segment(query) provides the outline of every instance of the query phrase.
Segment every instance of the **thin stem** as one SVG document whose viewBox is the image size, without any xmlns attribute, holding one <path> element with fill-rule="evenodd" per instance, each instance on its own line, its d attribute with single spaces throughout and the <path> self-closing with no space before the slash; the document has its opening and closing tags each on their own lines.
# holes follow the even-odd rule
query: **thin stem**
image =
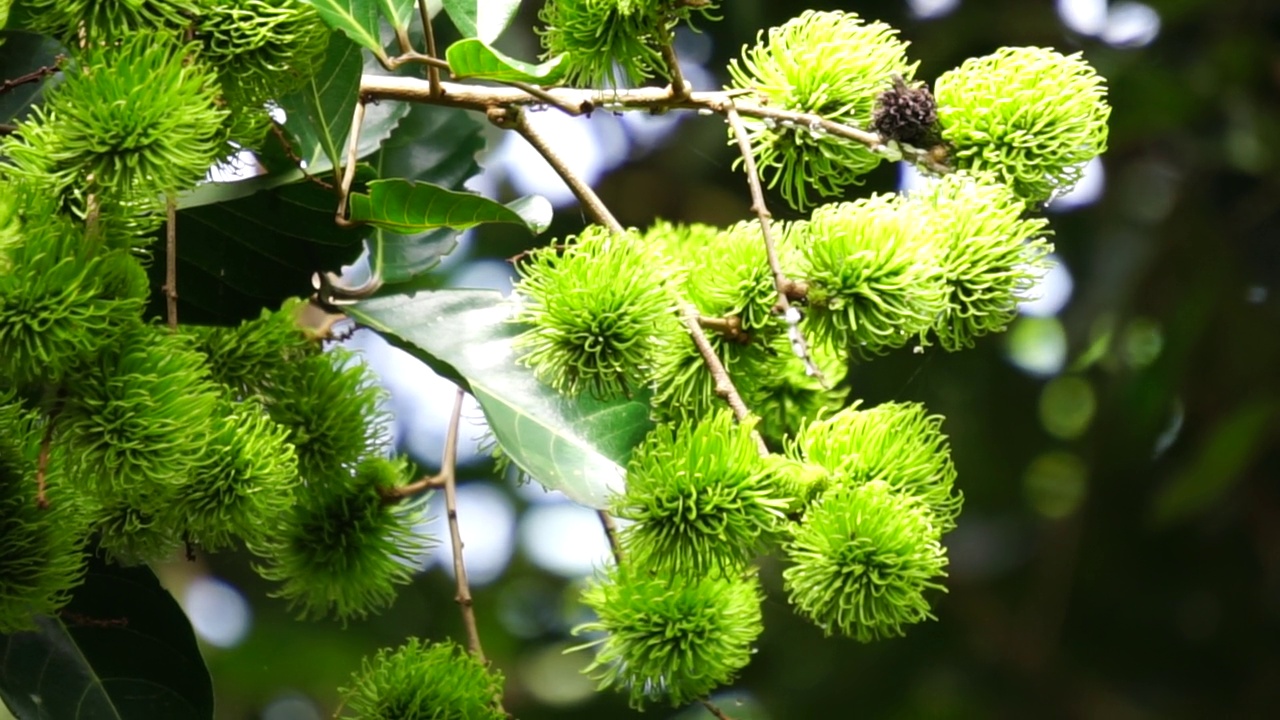
<svg viewBox="0 0 1280 720">
<path fill-rule="evenodd" d="M 166 200 L 166 280 L 163 290 L 166 298 L 168 327 L 172 331 L 176 331 L 178 324 L 177 262 L 176 211 L 176 200 L 171 194 Z"/>
<path fill-rule="evenodd" d="M 348 227 L 353 224 L 346 216 L 348 199 L 357 166 L 359 137 L 365 113 L 367 99 L 362 95 L 358 100 L 354 109 L 346 161 L 339 186 L 339 203 L 335 218 L 336 223 L 343 227 Z"/>
<path fill-rule="evenodd" d="M 720 708 L 709 701 L 704 699 L 699 702 L 714 716 L 719 720 L 732 720 L 732 718 Z"/>
<path fill-rule="evenodd" d="M 749 420 L 751 414 L 734 385 L 726 369 L 703 331 L 698 314 L 693 306 L 677 296 L 678 307 L 686 327 L 713 379 L 716 395 L 725 400 L 732 410 L 738 422 L 743 423 Z M 758 432 L 753 431 L 752 435 L 762 456 L 769 454 L 767 446 Z"/>
<path fill-rule="evenodd" d="M 673 99 L 682 100 L 688 97 L 691 91 L 691 87 L 684 79 L 674 47 L 674 27 L 667 29 L 665 41 L 661 44 L 661 51 L 664 62 L 667 66 L 669 78 L 671 83 L 670 94 Z"/>
<path fill-rule="evenodd" d="M 607 510 L 598 510 L 597 513 L 609 543 L 612 554 L 616 564 L 621 565 L 622 561 L 622 551 L 619 539 L 618 528 L 612 515 Z"/>
<path fill-rule="evenodd" d="M 49 66 L 42 66 L 32 71 L 14 78 L 4 80 L 0 85 L 0 94 L 6 93 L 18 86 L 29 83 L 42 81 L 46 77 L 59 71 L 59 66 L 66 56 L 59 55 L 54 58 L 54 64 Z"/>
<path fill-rule="evenodd" d="M 528 123 L 524 113 L 520 107 L 514 106 L 509 108 L 495 108 L 487 111 L 487 116 L 492 123 L 499 127 L 516 131 L 541 154 L 571 190 L 585 210 L 597 223 L 606 227 L 613 233 L 621 233 L 625 230 L 586 182 L 572 171 L 546 142 L 543 138 L 534 131 Z"/>
<path fill-rule="evenodd" d="M 42 437 L 38 455 L 35 474 L 36 482 L 36 504 L 38 509 L 45 510 L 49 508 L 49 502 L 47 496 L 47 470 L 50 457 L 52 438 L 54 432 L 56 419 L 61 409 L 60 401 L 50 413 Z"/>
<path fill-rule="evenodd" d="M 379 493 L 383 499 L 384 504 L 394 504 L 406 499 L 414 497 L 426 491 L 445 488 L 446 480 L 443 474 L 426 475 L 411 483 L 402 486 L 386 488 L 379 488 Z"/>
<path fill-rule="evenodd" d="M 826 382 L 809 352 L 807 343 L 798 325 L 800 314 L 791 308 L 787 291 L 791 284 L 781 268 L 771 224 L 771 214 L 767 208 L 749 136 L 736 109 L 731 103 L 725 113 L 725 117 L 736 139 L 743 162 L 752 201 L 752 210 L 759 220 L 768 262 L 773 278 L 777 296 L 776 311 L 783 316 L 788 325 L 788 333 L 794 352 L 805 364 L 807 375 L 816 378 L 825 388 Z"/>
<path fill-rule="evenodd" d="M 427 0 L 418 0 L 417 5 L 419 9 L 424 34 L 427 46 L 427 57 L 438 60 L 438 54 L 433 30 L 433 26 L 427 6 Z M 434 63 L 428 63 L 428 84 L 430 95 L 435 98 L 441 95 L 441 83 L 438 65 Z M 443 66 L 448 67 L 446 62 Z"/>
<path fill-rule="evenodd" d="M 459 604 L 468 639 L 470 652 L 482 663 L 486 662 L 479 635 L 463 557 L 463 544 L 459 530 L 457 517 L 456 468 L 457 441 L 464 391 L 458 387 L 456 394 L 442 461 L 441 475 L 444 482 L 446 511 L 453 552 L 453 565 L 456 582 L 455 600 Z"/>
<path fill-rule="evenodd" d="M 703 328 L 714 331 L 726 339 L 743 344 L 749 343 L 751 339 L 749 334 L 743 331 L 741 320 L 738 316 L 732 316 L 721 318 L 715 317 L 699 316 L 698 321 Z"/>
</svg>

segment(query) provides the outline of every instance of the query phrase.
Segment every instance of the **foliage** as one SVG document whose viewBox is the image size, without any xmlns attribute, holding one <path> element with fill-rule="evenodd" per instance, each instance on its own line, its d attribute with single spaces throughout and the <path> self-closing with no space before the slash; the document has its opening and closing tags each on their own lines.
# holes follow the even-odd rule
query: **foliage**
<svg viewBox="0 0 1280 720">
<path fill-rule="evenodd" d="M 821 629 L 866 641 L 894 636 L 928 618 L 948 562 L 940 538 L 957 524 L 962 499 L 941 418 L 912 402 L 862 408 L 847 379 L 850 365 L 917 341 L 957 351 L 1004 327 L 1047 263 L 1047 225 L 1034 206 L 1076 182 L 1082 165 L 1105 149 L 1108 112 L 1103 81 L 1081 58 L 1038 48 L 1007 48 L 942 75 L 929 93 L 895 28 L 848 13 L 808 11 L 762 34 L 730 64 L 727 90 L 692 94 L 679 74 L 674 29 L 720 12 L 710 0 L 550 0 L 539 13 L 544 65 L 530 66 L 490 47 L 515 10 L 481 22 L 476 3 L 447 3 L 464 40 L 435 59 L 414 46 L 412 3 L 314 0 L 140 0 L 123 3 L 27 1 L 11 22 L 62 43 L 67 56 L 7 84 L 45 83 L 32 111 L 5 120 L 0 168 L 0 628 L 17 642 L 58 643 L 47 631 L 68 602 L 99 600 L 83 572 L 91 555 L 123 566 L 242 546 L 256 557 L 252 567 L 301 618 L 351 621 L 388 608 L 432 541 L 420 532 L 425 490 L 443 488 L 454 548 L 459 548 L 454 447 L 447 447 L 440 472 L 417 481 L 391 444 L 386 398 L 358 356 L 334 345 L 334 315 L 350 311 L 470 391 L 488 414 L 499 452 L 539 480 L 631 522 L 617 535 L 614 562 L 586 586 L 581 603 L 596 615 L 575 629 L 596 652 L 585 672 L 638 707 L 700 701 L 746 668 L 761 632 L 763 592 L 754 563 L 768 552 L 780 556 L 790 606 Z M 647 229 L 624 229 L 585 184 L 560 167 L 594 222 L 515 261 L 520 278 L 512 298 L 493 301 L 454 291 L 413 296 L 450 245 L 434 232 L 502 221 L 538 232 L 547 227 L 547 202 L 526 198 L 504 205 L 461 188 L 474 172 L 475 123 L 431 120 L 428 133 L 395 132 L 406 101 L 476 112 L 542 146 L 522 111 L 547 104 L 568 112 L 697 109 L 727 119 L 757 215 L 726 228 L 656 221 Z M 455 567 L 469 647 L 415 640 L 367 659 L 343 692 L 347 710 L 362 718 L 504 717 L 501 676 L 484 661 L 461 557 Z M 921 191 L 845 200 L 844 193 L 887 158 L 905 158 L 933 176 Z M 366 238 L 374 277 L 351 288 L 336 273 Z M 808 215 L 793 222 L 772 222 L 760 180 Z M 248 150 L 259 176 L 226 184 L 206 179 L 216 166 L 245 161 Z M 458 74 L 508 85 L 440 85 L 440 63 L 459 62 Z M 26 720 L 28 702 L 0 672 L 0 695 Z M 309 281 L 316 294 L 280 304 L 275 287 Z M 391 305 L 452 310 L 426 319 L 384 311 Z M 389 297 L 378 300 L 389 252 L 399 267 Z M 391 55 L 378 39 L 380 20 L 389 21 L 400 54 Z M 305 241 L 286 248 L 271 231 L 282 224 Z M 413 63 L 431 66 L 426 79 L 392 74 Z M 383 65 L 360 73 L 358 45 Z"/>
</svg>

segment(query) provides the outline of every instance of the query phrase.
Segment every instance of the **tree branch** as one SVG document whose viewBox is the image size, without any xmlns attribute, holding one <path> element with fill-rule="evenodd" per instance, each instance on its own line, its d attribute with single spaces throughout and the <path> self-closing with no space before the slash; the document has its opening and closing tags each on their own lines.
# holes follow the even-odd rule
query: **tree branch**
<svg viewBox="0 0 1280 720">
<path fill-rule="evenodd" d="M 806 374 L 817 379 L 824 388 L 828 385 L 810 354 L 807 343 L 799 327 L 800 314 L 790 306 L 787 290 L 791 285 L 781 268 L 771 224 L 771 215 L 765 201 L 752 148 L 746 130 L 736 109 L 731 104 L 724 115 L 738 144 L 752 200 L 752 209 L 759 221 L 768 261 L 774 281 L 777 296 L 776 311 L 782 315 L 788 326 L 788 336 L 794 352 L 805 364 Z"/>
<path fill-rule="evenodd" d="M 358 99 L 355 107 L 349 137 L 349 142 L 346 160 L 339 185 L 339 204 L 335 216 L 336 223 L 342 227 L 349 227 L 354 224 L 346 218 L 348 200 L 358 161 L 358 150 L 359 138 L 365 113 L 367 98 L 362 94 Z"/>
<path fill-rule="evenodd" d="M 498 127 L 517 131 L 548 162 L 570 189 L 588 214 L 599 224 L 604 226 L 614 233 L 621 233 L 625 230 L 587 183 L 575 174 L 545 141 L 528 123 L 523 111 L 518 105 L 507 108 L 491 108 L 486 113 L 489 120 Z"/>
<path fill-rule="evenodd" d="M 460 606 L 463 622 L 467 633 L 470 652 L 482 663 L 486 662 L 479 635 L 463 557 L 463 544 L 458 527 L 456 497 L 456 462 L 457 442 L 464 391 L 458 387 L 444 450 L 440 474 L 443 478 L 447 519 L 453 551 L 453 565 L 456 582 L 455 600 Z"/>
<path fill-rule="evenodd" d="M 168 328 L 172 331 L 176 331 L 178 324 L 177 263 L 176 212 L 176 202 L 173 195 L 169 195 L 166 199 L 166 281 L 163 289 L 166 299 Z"/>
<path fill-rule="evenodd" d="M 612 554 L 616 564 L 621 565 L 622 561 L 622 553 L 617 526 L 612 515 L 606 510 L 598 510 L 597 514 L 608 540 Z"/>
</svg>

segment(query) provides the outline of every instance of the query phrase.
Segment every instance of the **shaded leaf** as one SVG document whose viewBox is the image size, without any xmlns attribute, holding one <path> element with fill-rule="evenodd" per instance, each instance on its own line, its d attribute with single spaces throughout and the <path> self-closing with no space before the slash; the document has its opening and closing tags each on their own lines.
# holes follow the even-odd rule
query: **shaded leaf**
<svg viewBox="0 0 1280 720">
<path fill-rule="evenodd" d="M 350 198 L 350 220 L 368 224 L 390 231 L 405 234 L 441 227 L 464 229 L 488 222 L 522 223 L 536 233 L 546 229 L 551 217 L 551 207 L 548 201 L 538 196 L 528 196 L 504 205 L 474 193 L 452 191 L 432 184 L 393 178 L 370 182 L 368 193 L 351 193 Z"/>
<path fill-rule="evenodd" d="M 379 37 L 379 10 L 377 0 L 301 0 L 305 3 L 315 7 L 324 22 L 332 28 L 345 34 L 359 45 L 373 52 L 375 56 L 383 60 L 387 58 Z"/>
<path fill-rule="evenodd" d="M 180 606 L 146 566 L 123 568 L 93 559 L 84 582 L 58 617 L 40 617 L 37 631 L 0 635 L 0 696 L 19 720 L 69 719 L 120 720 L 203 720 L 213 718 L 212 684 L 189 623 Z"/>
<path fill-rule="evenodd" d="M 485 42 L 494 42 L 508 26 L 519 7 L 521 0 L 443 0 L 443 7 L 463 37 L 473 37 Z"/>
<path fill-rule="evenodd" d="M 207 324 L 232 324 L 258 315 L 262 307 L 276 307 L 286 298 L 311 294 L 314 271 L 336 271 L 358 258 L 368 228 L 341 228 L 335 223 L 336 195 L 311 181 L 303 181 L 276 187 L 234 200 L 180 210 L 177 221 L 179 318 L 184 322 Z M 164 285 L 165 249 L 163 241 L 153 245 L 156 257 L 149 268 L 153 289 Z M 151 315 L 163 316 L 163 295 L 153 292 Z"/>
<path fill-rule="evenodd" d="M 1159 524 L 1179 521 L 1213 504 L 1238 481 L 1242 479 L 1249 465 L 1258 454 L 1266 450 L 1280 411 L 1280 404 L 1273 398 L 1259 398 L 1244 404 L 1214 428 L 1189 464 L 1156 499 L 1153 510 L 1155 519 Z"/>
<path fill-rule="evenodd" d="M 495 291 L 445 290 L 372 299 L 348 308 L 349 315 L 422 360 L 438 372 L 466 386 L 478 400 L 502 449 L 519 468 L 550 489 L 560 490 L 577 502 L 594 508 L 606 508 L 610 493 L 622 491 L 625 465 L 631 451 L 652 427 L 648 405 L 640 399 L 597 400 L 586 395 L 568 399 L 537 380 L 532 371 L 517 362 L 511 342 L 525 327 L 511 322 L 512 304 Z"/>
<path fill-rule="evenodd" d="M 46 36 L 24 31 L 2 30 L 0 37 L 0 81 L 13 80 L 42 68 L 55 66 L 58 56 L 67 52 L 58 42 Z M 30 109 L 41 102 L 43 90 L 48 83 L 57 81 L 61 76 L 48 76 L 42 81 L 25 83 L 11 87 L 0 95 L 0 123 L 12 124 L 23 119 Z"/>
<path fill-rule="evenodd" d="M 539 64 L 528 63 L 511 58 L 491 47 L 479 39 L 471 38 L 455 42 L 446 49 L 446 57 L 452 75 L 457 78 L 476 78 L 507 82 L 522 82 L 543 85 L 556 84 L 564 76 L 563 57 L 558 56 Z"/>
</svg>

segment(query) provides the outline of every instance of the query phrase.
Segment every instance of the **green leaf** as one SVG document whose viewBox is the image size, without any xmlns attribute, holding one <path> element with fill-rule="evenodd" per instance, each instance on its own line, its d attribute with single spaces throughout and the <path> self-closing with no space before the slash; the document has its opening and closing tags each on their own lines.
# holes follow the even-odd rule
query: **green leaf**
<svg viewBox="0 0 1280 720">
<path fill-rule="evenodd" d="M 415 0 L 380 0 L 383 15 L 395 29 L 408 29 L 416 7 Z"/>
<path fill-rule="evenodd" d="M 509 321 L 513 304 L 494 291 L 446 290 L 371 299 L 347 309 L 356 322 L 376 330 L 393 343 L 421 359 L 438 372 L 466 386 L 478 400 L 497 439 L 506 454 L 522 470 L 550 489 L 560 490 L 577 502 L 594 508 L 606 508 L 610 493 L 621 491 L 628 457 L 652 426 L 647 403 L 640 399 L 599 400 L 586 396 L 567 398 L 538 381 L 531 370 L 518 363 L 511 341 L 525 328 Z"/>
<path fill-rule="evenodd" d="M 380 40 L 378 0 L 301 0 L 305 3 L 315 7 L 324 22 L 332 28 L 345 34 L 358 44 L 369 50 L 381 60 L 385 61 L 387 57 Z"/>
<path fill-rule="evenodd" d="M 285 126 L 294 136 L 296 143 L 294 151 L 311 174 L 315 175 L 322 159 L 327 159 L 330 169 L 342 164 L 354 110 L 358 99 L 363 60 L 360 48 L 339 33 L 333 33 L 321 66 L 298 91 L 277 99 L 286 114 Z"/>
<path fill-rule="evenodd" d="M 179 208 L 188 208 L 239 199 L 256 193 L 299 181 L 308 176 L 323 177 L 333 169 L 334 165 L 324 151 L 316 144 L 311 144 L 311 153 L 296 136 L 288 140 L 288 147 L 283 147 L 279 136 L 272 134 L 267 138 L 267 145 L 258 152 L 258 158 L 268 172 L 264 175 L 237 181 L 204 183 L 179 198 Z M 357 149 L 357 158 L 364 158 L 376 152 L 410 110 L 410 104 L 397 102 L 381 102 L 367 105 Z M 345 152 L 351 113 L 358 91 L 358 86 L 351 89 L 350 100 L 346 112 L 346 126 L 342 126 L 340 148 Z M 321 93 L 326 105 L 334 103 L 341 97 L 333 87 Z M 382 71 L 376 60 L 365 58 L 364 73 Z M 300 169 L 293 158 L 309 156 L 306 171 Z M 294 135 L 295 124 L 289 124 L 283 131 L 286 135 Z M 349 48 L 354 46 L 344 40 L 335 44 Z M 338 121 L 344 116 L 337 110 L 333 115 Z M 330 53 L 334 52 L 334 43 L 330 44 Z"/>
<path fill-rule="evenodd" d="M 4 30 L 0 32 L 0 80 L 10 80 L 26 75 L 39 69 L 54 66 L 59 55 L 65 55 L 66 51 L 58 42 L 46 36 L 24 31 Z M 56 82 L 59 76 L 51 76 L 40 82 L 23 83 L 8 89 L 0 95 L 0 123 L 12 124 L 23 119 L 30 109 L 41 102 L 43 90 L 47 83 Z"/>
<path fill-rule="evenodd" d="M 443 0 L 443 7 L 463 37 L 473 37 L 485 42 L 494 42 L 509 25 L 520 4 L 520 0 Z"/>
<path fill-rule="evenodd" d="M 359 257 L 368 228 L 342 228 L 335 224 L 336 196 L 332 191 L 306 180 L 293 184 L 280 186 L 230 201 L 184 209 L 177 216 L 179 318 L 184 322 L 208 324 L 232 324 L 258 315 L 263 307 L 277 307 L 286 298 L 311 294 L 313 272 L 337 270 Z M 164 284 L 165 244 L 160 240 L 153 245 L 156 257 L 149 268 L 153 289 Z M 152 316 L 163 316 L 164 296 L 156 291 L 149 311 Z M 371 175 L 366 166 L 363 177 Z"/>
<path fill-rule="evenodd" d="M 1212 429 L 1191 461 L 1155 499 L 1153 510 L 1154 519 L 1159 525 L 1180 521 L 1207 509 L 1236 483 L 1246 476 L 1249 466 L 1259 454 L 1266 451 L 1272 438 L 1276 420 L 1280 415 L 1280 402 L 1271 397 L 1260 397 L 1244 403 Z"/>
<path fill-rule="evenodd" d="M 189 623 L 180 606 L 146 566 L 122 568 L 93 559 L 84 582 L 58 617 L 39 617 L 37 631 L 0 635 L 0 697 L 19 720 L 71 719 L 90 720 L 200 720 L 213 718 L 212 684 Z"/>
<path fill-rule="evenodd" d="M 463 110 L 419 104 L 413 107 L 376 154 L 370 161 L 379 177 L 423 181 L 454 190 L 462 189 L 464 183 L 480 171 L 475 156 L 484 146 L 482 126 L 471 113 Z M 458 231 L 448 228 L 438 228 L 410 235 L 403 235 L 376 227 L 367 242 L 370 266 L 382 279 L 385 286 L 408 282 L 431 269 L 457 245 Z"/>
<path fill-rule="evenodd" d="M 471 38 L 457 41 L 447 48 L 446 57 L 452 75 L 457 78 L 476 78 L 507 82 L 522 82 L 543 85 L 556 84 L 563 77 L 565 70 L 562 63 L 563 56 L 558 56 L 540 64 L 533 64 L 513 59 L 498 51 L 479 39 Z"/>
<path fill-rule="evenodd" d="M 350 198 L 350 220 L 404 234 L 442 227 L 466 229 L 482 223 L 497 222 L 523 224 L 537 234 L 549 225 L 552 212 L 549 202 L 539 196 L 526 196 L 505 206 L 475 193 L 453 191 L 431 184 L 394 178 L 369 182 L 369 193 L 351 193 Z"/>
</svg>

